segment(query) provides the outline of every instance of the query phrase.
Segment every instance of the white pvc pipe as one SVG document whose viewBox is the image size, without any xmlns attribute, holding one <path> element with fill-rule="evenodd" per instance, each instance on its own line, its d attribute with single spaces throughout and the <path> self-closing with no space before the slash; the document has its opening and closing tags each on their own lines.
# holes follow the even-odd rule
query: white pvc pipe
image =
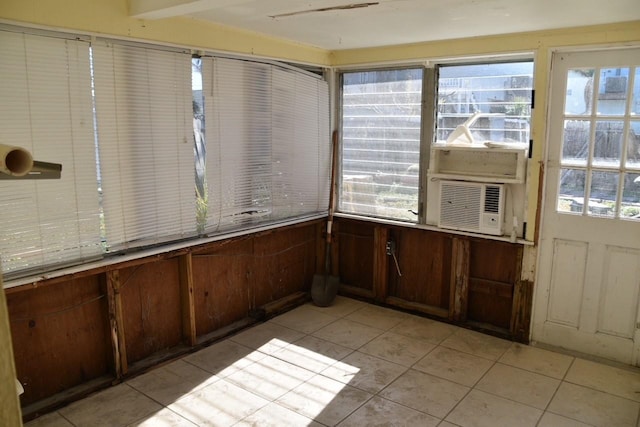
<svg viewBox="0 0 640 427">
<path fill-rule="evenodd" d="M 23 176 L 30 172 L 33 167 L 33 158 L 31 153 L 26 149 L 19 147 L 0 144 L 0 172 L 10 175 L 17 176 Z"/>
</svg>

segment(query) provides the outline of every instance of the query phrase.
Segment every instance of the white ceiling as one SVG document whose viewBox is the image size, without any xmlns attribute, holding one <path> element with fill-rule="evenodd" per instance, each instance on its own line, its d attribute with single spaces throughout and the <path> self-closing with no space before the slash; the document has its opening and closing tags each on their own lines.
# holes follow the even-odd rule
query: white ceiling
<svg viewBox="0 0 640 427">
<path fill-rule="evenodd" d="M 142 19 L 160 19 L 178 16 L 184 16 L 251 31 L 329 50 L 338 50 L 510 33 L 640 20 L 640 0 L 303 0 L 130 0 L 130 15 Z M 321 9 L 362 4 L 371 3 L 368 7 L 319 11 Z"/>
</svg>

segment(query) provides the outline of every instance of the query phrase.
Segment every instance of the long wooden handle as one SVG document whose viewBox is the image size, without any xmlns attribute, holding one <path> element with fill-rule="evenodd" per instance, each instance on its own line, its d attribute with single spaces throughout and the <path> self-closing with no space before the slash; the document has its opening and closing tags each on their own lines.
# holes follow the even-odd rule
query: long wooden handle
<svg viewBox="0 0 640 427">
<path fill-rule="evenodd" d="M 331 243 L 332 237 L 331 238 L 334 209 L 335 188 L 336 176 L 337 172 L 338 150 L 338 131 L 334 129 L 332 136 L 332 148 L 331 171 L 330 185 L 329 204 L 326 239 L 327 243 Z"/>
</svg>

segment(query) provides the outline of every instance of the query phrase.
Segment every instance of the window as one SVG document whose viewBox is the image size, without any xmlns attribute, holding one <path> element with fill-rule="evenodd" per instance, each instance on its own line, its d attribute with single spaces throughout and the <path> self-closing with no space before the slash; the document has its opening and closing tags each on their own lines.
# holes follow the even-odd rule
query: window
<svg viewBox="0 0 640 427">
<path fill-rule="evenodd" d="M 403 69 L 399 70 L 352 72 L 342 74 L 342 157 L 339 208 L 341 212 L 404 220 L 416 222 L 418 218 L 419 194 L 419 175 L 423 69 Z"/>
<path fill-rule="evenodd" d="M 316 76 L 271 64 L 224 58 L 202 58 L 202 67 L 207 152 L 206 171 L 208 202 L 206 232 L 213 233 L 249 225 L 281 220 L 326 211 L 328 204 L 330 154 L 328 84 Z"/>
<path fill-rule="evenodd" d="M 562 146 L 560 180 L 557 207 L 558 212 L 578 214 L 601 217 L 640 220 L 640 67 L 622 67 L 618 68 L 589 68 L 569 70 L 567 76 L 567 92 L 565 98 L 564 128 Z"/>
<path fill-rule="evenodd" d="M 41 272 L 51 268 L 101 257 L 99 204 L 96 177 L 89 53 L 89 43 L 85 41 L 40 36 L 0 30 L 0 141 L 4 144 L 19 146 L 31 151 L 36 160 L 63 164 L 62 178 L 57 180 L 0 180 L 0 247 L 1 269 L 9 279 L 19 272 Z"/>
<path fill-rule="evenodd" d="M 0 252 L 2 272 L 11 279 L 102 258 L 110 254 L 219 233 L 321 214 L 327 210 L 330 169 L 329 104 L 328 84 L 319 76 L 286 64 L 211 57 L 193 59 L 185 50 L 103 39 L 92 41 L 57 34 L 31 35 L 15 27 L 0 27 L 0 141 L 29 149 L 37 160 L 63 164 L 62 180 L 0 180 Z"/>
<path fill-rule="evenodd" d="M 533 62 L 522 62 L 440 66 L 439 70 L 438 89 L 437 140 L 446 140 L 456 127 L 463 123 L 473 115 L 479 113 L 475 121 L 469 128 L 475 141 L 513 142 L 528 143 L 531 111 L 533 71 Z"/>
<path fill-rule="evenodd" d="M 95 85 L 95 100 L 102 197 L 102 205 L 104 211 L 106 250 L 113 251 L 154 244 L 194 236 L 196 232 L 193 132 L 193 111 L 191 81 L 191 54 L 161 50 L 150 47 L 131 46 L 99 41 L 93 47 L 93 65 Z"/>
<path fill-rule="evenodd" d="M 426 185 L 421 186 L 422 179 L 428 172 L 421 167 L 429 162 L 431 142 L 447 140 L 456 128 L 470 119 L 474 122 L 470 127 L 473 142 L 480 143 L 487 141 L 506 143 L 529 144 L 533 86 L 533 61 L 438 65 L 434 68 L 417 68 L 371 71 L 345 72 L 341 74 L 341 109 L 342 131 L 341 182 L 338 207 L 340 212 L 413 222 L 438 223 L 438 211 L 428 206 L 431 199 L 438 197 L 439 187 L 427 178 Z M 524 185 L 520 188 L 510 188 L 509 197 L 524 199 Z M 524 210 L 517 206 L 510 217 L 524 217 Z M 512 227 L 522 234 L 523 230 L 510 219 L 506 227 Z"/>
</svg>

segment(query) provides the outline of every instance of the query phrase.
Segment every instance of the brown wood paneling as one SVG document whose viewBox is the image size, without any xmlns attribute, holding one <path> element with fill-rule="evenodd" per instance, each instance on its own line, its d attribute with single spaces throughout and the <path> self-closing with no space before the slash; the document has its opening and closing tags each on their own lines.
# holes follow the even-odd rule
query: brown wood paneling
<svg viewBox="0 0 640 427">
<path fill-rule="evenodd" d="M 192 255 L 195 315 L 197 336 L 201 336 L 247 317 L 250 305 L 249 294 L 250 272 L 253 254 L 253 241 L 248 238 L 242 238 L 237 240 L 221 242 Z"/>
<path fill-rule="evenodd" d="M 11 293 L 7 297 L 16 366 L 18 378 L 24 386 L 25 392 L 21 397 L 22 404 L 26 405 L 88 381 L 110 373 L 112 366 L 109 344 L 106 297 L 97 276 L 80 278 L 66 282 L 59 282 L 54 286 L 50 286 Z"/>
<path fill-rule="evenodd" d="M 389 263 L 389 257 L 387 254 L 386 246 L 389 241 L 389 231 L 388 227 L 378 226 L 374 228 L 373 261 L 373 280 L 374 298 L 376 302 L 383 303 L 388 295 Z"/>
<path fill-rule="evenodd" d="M 398 261 L 402 275 L 398 275 L 394 264 L 390 264 L 389 272 L 390 278 L 389 292 L 391 296 L 426 305 L 444 308 L 449 308 L 451 263 L 451 238 L 448 234 L 414 229 L 395 229 L 390 236 L 396 243 Z"/>
<path fill-rule="evenodd" d="M 452 251 L 450 292 L 449 319 L 463 323 L 467 318 L 469 291 L 469 269 L 470 245 L 467 239 L 455 237 L 452 242 Z"/>
<path fill-rule="evenodd" d="M 338 273 L 341 283 L 354 287 L 373 291 L 374 230 L 375 226 L 371 224 L 367 223 L 341 219 L 336 219 L 337 234 L 336 238 L 339 251 Z"/>
<path fill-rule="evenodd" d="M 254 253 L 249 283 L 251 295 L 250 305 L 249 309 L 254 309 L 302 290 L 308 291 L 315 272 L 315 252 L 316 242 L 315 227 L 307 226 L 266 233 L 255 238 L 253 249 Z"/>
<path fill-rule="evenodd" d="M 517 273 L 519 269 L 520 260 L 518 259 L 522 246 L 505 242 L 489 240 L 471 239 L 471 253 L 470 276 L 476 278 L 514 284 L 517 279 Z"/>
<path fill-rule="evenodd" d="M 179 258 L 172 258 L 126 268 L 120 270 L 120 292 L 122 300 L 127 360 L 131 364 L 155 353 L 179 345 L 182 338 L 182 327 Z"/>
<path fill-rule="evenodd" d="M 513 302 L 513 292 L 515 284 L 519 277 L 522 254 L 522 249 L 521 245 L 489 240 L 471 239 L 470 285 L 469 296 L 468 319 L 474 321 L 489 324 L 509 331 L 511 323 Z"/>
</svg>

